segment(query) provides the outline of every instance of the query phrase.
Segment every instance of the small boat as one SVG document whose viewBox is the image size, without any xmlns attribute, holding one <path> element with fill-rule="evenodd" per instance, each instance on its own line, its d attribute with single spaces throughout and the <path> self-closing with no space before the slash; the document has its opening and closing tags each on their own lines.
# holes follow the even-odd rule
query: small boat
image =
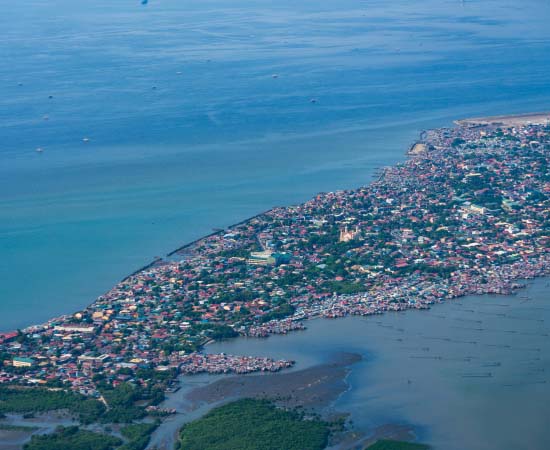
<svg viewBox="0 0 550 450">
<path fill-rule="evenodd" d="M 85 137 L 81 140 L 85 143 L 89 142 L 89 138 L 87 137 Z"/>
<path fill-rule="evenodd" d="M 39 147 L 37 149 L 36 147 L 36 152 L 41 153 L 43 152 L 43 148 Z"/>
</svg>

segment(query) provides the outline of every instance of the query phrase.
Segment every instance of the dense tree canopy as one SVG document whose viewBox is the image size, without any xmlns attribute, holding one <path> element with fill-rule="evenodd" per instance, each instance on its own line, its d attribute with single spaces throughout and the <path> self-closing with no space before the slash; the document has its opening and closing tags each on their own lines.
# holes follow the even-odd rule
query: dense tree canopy
<svg viewBox="0 0 550 450">
<path fill-rule="evenodd" d="M 317 420 L 309 420 L 294 411 L 288 411 L 277 407 L 269 401 L 263 400 L 244 399 L 220 407 L 213 410 L 202 418 L 188 424 L 181 431 L 180 449 L 189 450 L 320 450 L 326 447 L 329 432 L 328 424 Z"/>
<path fill-rule="evenodd" d="M 103 404 L 96 400 L 88 398 L 76 393 L 62 390 L 51 390 L 44 388 L 22 388 L 0 387 L 0 413 L 37 413 L 65 409 L 77 415 L 82 423 L 90 423 L 95 421 L 104 413 L 105 409 Z"/>
</svg>

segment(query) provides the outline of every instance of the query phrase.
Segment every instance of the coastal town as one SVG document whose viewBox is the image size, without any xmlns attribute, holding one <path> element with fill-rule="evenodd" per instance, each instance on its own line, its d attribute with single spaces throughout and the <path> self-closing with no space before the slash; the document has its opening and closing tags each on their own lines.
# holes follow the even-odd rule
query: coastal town
<svg viewBox="0 0 550 450">
<path fill-rule="evenodd" d="M 522 287 L 522 280 L 550 274 L 550 126 L 546 123 L 497 124 L 468 122 L 459 126 L 428 131 L 410 148 L 406 162 L 383 169 L 377 181 L 357 189 L 318 194 L 305 204 L 274 209 L 193 242 L 126 278 L 82 311 L 50 320 L 43 324 L 0 334 L 0 383 L 30 385 L 61 384 L 84 395 L 100 397 L 97 381 L 115 386 L 127 382 L 146 384 L 139 374 L 144 370 L 174 374 L 275 372 L 293 366 L 293 361 L 254 356 L 239 356 L 207 353 L 209 342 L 241 336 L 260 338 L 302 330 L 309 319 L 378 314 L 409 309 L 428 309 L 433 304 L 471 294 L 510 294 Z"/>
</svg>

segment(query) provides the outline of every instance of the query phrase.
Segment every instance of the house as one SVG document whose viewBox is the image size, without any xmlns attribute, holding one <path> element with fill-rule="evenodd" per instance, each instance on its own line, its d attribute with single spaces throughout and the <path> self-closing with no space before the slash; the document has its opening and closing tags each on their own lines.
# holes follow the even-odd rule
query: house
<svg viewBox="0 0 550 450">
<path fill-rule="evenodd" d="M 15 367 L 31 367 L 33 366 L 35 361 L 31 358 L 21 357 L 14 357 L 12 361 L 12 365 Z"/>
</svg>

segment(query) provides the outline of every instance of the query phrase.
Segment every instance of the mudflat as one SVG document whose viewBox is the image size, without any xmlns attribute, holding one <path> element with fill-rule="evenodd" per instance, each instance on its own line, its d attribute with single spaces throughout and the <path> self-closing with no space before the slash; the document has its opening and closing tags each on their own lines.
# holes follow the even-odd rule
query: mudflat
<svg viewBox="0 0 550 450">
<path fill-rule="evenodd" d="M 255 397 L 263 397 L 274 399 L 288 407 L 298 407 L 311 408 L 320 412 L 338 398 L 338 396 L 348 388 L 345 378 L 349 372 L 351 365 L 361 360 L 361 356 L 353 353 L 342 353 L 334 360 L 328 363 L 293 372 L 273 374 L 246 376 L 233 376 L 221 379 L 207 385 L 195 388 L 187 394 L 187 398 L 192 404 L 215 403 L 232 398 Z"/>
</svg>

